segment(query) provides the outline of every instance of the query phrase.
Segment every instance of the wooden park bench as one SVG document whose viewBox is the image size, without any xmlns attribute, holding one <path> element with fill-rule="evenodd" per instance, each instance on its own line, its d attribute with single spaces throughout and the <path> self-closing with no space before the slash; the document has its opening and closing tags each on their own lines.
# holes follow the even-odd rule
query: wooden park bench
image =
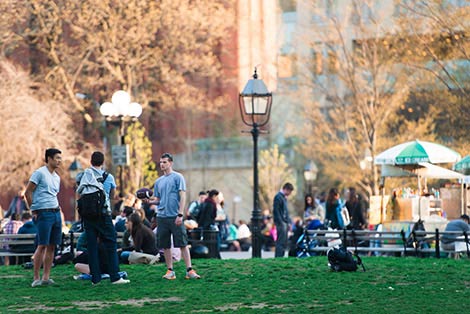
<svg viewBox="0 0 470 314">
<path fill-rule="evenodd" d="M 34 248 L 36 235 L 34 234 L 0 234 L 0 257 L 13 257 L 17 259 L 22 256 L 33 256 L 34 251 L 22 251 L 20 246 L 33 246 Z M 63 236 L 60 250 L 63 251 L 65 245 L 70 245 L 70 251 L 74 252 L 77 244 L 78 239 L 81 233 L 72 233 L 62 234 Z M 124 232 L 117 232 L 117 241 L 119 247 L 122 243 L 123 237 Z"/>
</svg>

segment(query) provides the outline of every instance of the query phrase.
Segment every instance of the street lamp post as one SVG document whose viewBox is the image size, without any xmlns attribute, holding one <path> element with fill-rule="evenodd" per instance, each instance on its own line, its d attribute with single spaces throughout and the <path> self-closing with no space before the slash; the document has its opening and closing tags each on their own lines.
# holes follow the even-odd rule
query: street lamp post
<svg viewBox="0 0 470 314">
<path fill-rule="evenodd" d="M 312 191 L 312 185 L 315 180 L 316 180 L 318 171 L 318 168 L 314 162 L 310 160 L 311 161 L 308 161 L 304 168 L 304 177 L 305 181 L 307 184 L 307 193 L 311 193 Z"/>
<path fill-rule="evenodd" d="M 232 216 L 232 223 L 235 224 L 237 223 L 237 218 L 236 220 L 237 214 L 237 208 L 238 204 L 242 201 L 242 199 L 239 195 L 235 195 L 233 199 Z"/>
<path fill-rule="evenodd" d="M 272 102 L 272 93 L 268 92 L 267 88 L 263 81 L 259 79 L 255 67 L 253 78 L 248 81 L 245 87 L 239 96 L 239 103 L 242 120 L 246 125 L 252 127 L 250 133 L 252 134 L 254 146 L 253 147 L 253 182 L 254 180 L 253 197 L 252 226 L 252 258 L 261 257 L 261 220 L 261 211 L 259 205 L 258 167 L 258 137 L 260 132 L 259 128 L 267 124 L 269 120 Z"/>
<path fill-rule="evenodd" d="M 108 122 L 118 125 L 119 129 L 118 145 L 112 147 L 113 163 L 115 166 L 119 166 L 119 179 L 120 191 L 123 191 L 123 167 L 128 165 L 129 159 L 128 154 L 129 154 L 127 145 L 125 143 L 125 128 L 127 123 L 131 123 L 137 120 L 137 119 L 142 113 L 142 106 L 135 102 L 131 102 L 131 98 L 128 92 L 121 90 L 114 93 L 110 102 L 103 103 L 100 107 L 100 113 L 105 117 Z"/>
</svg>

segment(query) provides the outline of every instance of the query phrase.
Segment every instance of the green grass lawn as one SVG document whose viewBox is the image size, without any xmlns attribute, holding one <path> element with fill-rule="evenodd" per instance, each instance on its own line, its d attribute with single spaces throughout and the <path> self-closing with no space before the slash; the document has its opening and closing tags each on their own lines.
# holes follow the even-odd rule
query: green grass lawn
<svg viewBox="0 0 470 314">
<path fill-rule="evenodd" d="M 52 269 L 52 277 L 57 283 L 53 286 L 31 288 L 32 270 L 26 270 L 19 266 L 0 266 L 0 283 L 1 290 L 0 313 L 195 313 L 208 313 L 217 312 L 234 313 L 433 313 L 463 313 L 470 296 L 470 260 L 464 258 L 459 260 L 427 258 L 421 258 L 363 257 L 367 272 L 335 273 L 328 270 L 326 256 L 302 259 L 293 258 L 275 259 L 224 260 L 194 260 L 194 267 L 203 278 L 199 280 L 184 280 L 184 262 L 175 264 L 177 279 L 172 281 L 161 279 L 165 271 L 165 265 L 123 265 L 120 269 L 128 272 L 131 283 L 127 285 L 111 285 L 108 280 L 93 288 L 90 281 L 76 281 L 71 277 L 76 273 L 72 265 L 61 265 Z"/>
</svg>

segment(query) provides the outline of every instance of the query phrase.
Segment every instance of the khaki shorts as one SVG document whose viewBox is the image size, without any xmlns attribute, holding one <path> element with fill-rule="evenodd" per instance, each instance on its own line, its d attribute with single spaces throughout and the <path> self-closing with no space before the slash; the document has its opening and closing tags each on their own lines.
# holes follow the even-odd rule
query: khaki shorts
<svg viewBox="0 0 470 314">
<path fill-rule="evenodd" d="M 160 249 L 168 249 L 172 247 L 172 235 L 173 237 L 173 246 L 179 248 L 187 246 L 188 240 L 186 229 L 183 222 L 180 226 L 176 226 L 175 221 L 176 217 L 172 217 L 166 218 L 157 217 L 157 247 Z"/>
</svg>

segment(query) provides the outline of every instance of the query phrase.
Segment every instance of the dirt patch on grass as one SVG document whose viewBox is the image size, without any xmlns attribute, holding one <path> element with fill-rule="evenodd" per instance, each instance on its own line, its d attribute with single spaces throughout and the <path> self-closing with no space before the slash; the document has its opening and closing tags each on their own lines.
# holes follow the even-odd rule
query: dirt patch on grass
<svg viewBox="0 0 470 314">
<path fill-rule="evenodd" d="M 270 305 L 266 303 L 262 303 L 248 304 L 250 305 L 238 303 L 235 303 L 231 304 L 227 304 L 223 306 L 214 308 L 220 311 L 234 311 L 242 309 L 265 309 L 263 308 L 277 309 L 284 308 L 284 306 L 282 305 Z"/>
<path fill-rule="evenodd" d="M 25 276 L 19 275 L 2 275 L 1 277 L 0 275 L 0 279 L 4 279 L 17 278 L 22 278 Z"/>
<path fill-rule="evenodd" d="M 92 310 L 98 308 L 102 309 L 108 307 L 112 305 L 133 306 L 142 307 L 145 303 L 168 302 L 182 302 L 183 300 L 182 298 L 174 297 L 168 298 L 160 298 L 152 299 L 148 298 L 140 299 L 130 299 L 111 302 L 105 301 L 107 302 L 97 301 L 84 301 L 74 302 L 73 304 L 78 307 L 82 310 Z"/>
<path fill-rule="evenodd" d="M 416 285 L 416 283 L 410 282 L 398 282 L 393 285 L 398 286 L 405 286 Z"/>
<path fill-rule="evenodd" d="M 131 299 L 115 301 L 81 301 L 73 302 L 73 306 L 64 306 L 58 307 L 48 306 L 41 304 L 29 304 L 27 308 L 16 308 L 10 307 L 9 310 L 13 310 L 17 312 L 22 312 L 29 311 L 27 312 L 42 311 L 60 311 L 60 312 L 72 309 L 77 309 L 85 311 L 91 311 L 99 309 L 104 309 L 114 305 L 128 306 L 141 307 L 148 303 L 165 302 L 181 302 L 185 301 L 181 298 L 175 297 L 168 298 L 160 298 L 152 299 L 148 298 L 140 299 Z"/>
<path fill-rule="evenodd" d="M 24 312 L 45 311 L 49 312 L 54 311 L 61 311 L 59 312 L 65 311 L 71 309 L 73 309 L 73 307 L 55 307 L 47 306 L 40 304 L 31 304 L 26 308 L 19 308 L 9 307 L 8 310 L 16 311 L 17 312 Z"/>
</svg>

